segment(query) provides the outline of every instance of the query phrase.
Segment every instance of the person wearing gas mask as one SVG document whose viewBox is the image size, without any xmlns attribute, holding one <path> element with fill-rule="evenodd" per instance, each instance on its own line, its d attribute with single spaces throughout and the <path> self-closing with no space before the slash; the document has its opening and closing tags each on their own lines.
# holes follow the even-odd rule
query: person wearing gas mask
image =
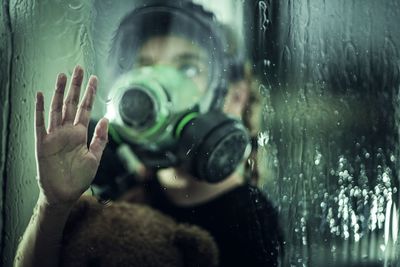
<svg viewBox="0 0 400 267">
<path fill-rule="evenodd" d="M 66 75 L 58 75 L 55 92 L 51 105 L 48 130 L 44 128 L 43 96 L 38 92 L 36 107 L 36 132 L 38 176 L 40 194 L 35 215 L 26 232 L 20 245 L 18 254 L 23 256 L 19 266 L 27 266 L 45 252 L 47 262 L 41 261 L 41 266 L 57 266 L 57 247 L 70 208 L 93 182 L 95 191 L 100 197 L 118 199 L 128 189 L 135 188 L 138 196 L 130 199 L 143 201 L 180 221 L 199 225 L 212 234 L 219 248 L 221 266 L 277 266 L 280 251 L 280 234 L 276 211 L 259 190 L 244 179 L 243 166 L 251 151 L 251 136 L 240 118 L 246 113 L 250 96 L 250 83 L 246 78 L 243 61 L 236 56 L 232 43 L 228 41 L 226 28 L 217 21 L 212 14 L 201 7 L 188 1 L 147 1 L 145 5 L 136 8 L 121 21 L 113 39 L 109 59 L 109 73 L 110 89 L 108 97 L 106 116 L 97 123 L 89 120 L 97 85 L 97 77 L 91 77 L 82 100 L 78 103 L 84 70 L 79 66 L 75 68 L 71 84 L 63 103 Z M 138 160 L 139 167 L 130 168 L 129 164 Z"/>
</svg>

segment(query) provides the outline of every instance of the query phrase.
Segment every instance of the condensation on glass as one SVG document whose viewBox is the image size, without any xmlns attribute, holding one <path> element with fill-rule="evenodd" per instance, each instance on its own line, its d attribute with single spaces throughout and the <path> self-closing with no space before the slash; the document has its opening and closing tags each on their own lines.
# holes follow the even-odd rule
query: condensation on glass
<svg viewBox="0 0 400 267">
<path fill-rule="evenodd" d="M 299 1 L 282 0 L 198 1 L 216 12 L 220 19 L 238 30 L 253 56 L 254 66 L 261 76 L 260 92 L 265 103 L 263 116 L 264 126 L 258 137 L 261 157 L 259 164 L 263 174 L 260 185 L 278 207 L 284 232 L 285 252 L 281 266 L 400 266 L 399 225 L 399 144 L 400 34 L 398 30 L 400 6 L 397 0 L 377 1 L 338 0 L 334 1 L 317 0 Z M 38 89 L 44 92 L 47 110 L 54 85 L 53 79 L 59 71 L 70 75 L 75 64 L 83 65 L 88 76 L 94 72 L 100 77 L 99 100 L 95 109 L 95 116 L 101 116 L 106 99 L 107 83 L 104 61 L 113 27 L 123 12 L 134 6 L 135 1 L 81 1 L 73 0 L 42 1 L 28 0 L 24 1 L 5 1 L 1 8 L 1 69 L 0 84 L 4 90 L 0 92 L 2 113 L 0 129 L 5 134 L 0 145 L 1 153 L 7 150 L 7 154 L 0 158 L 0 168 L 5 186 L 4 209 L 3 266 L 11 266 L 16 245 L 30 217 L 37 193 L 35 173 L 32 115 L 34 95 Z"/>
<path fill-rule="evenodd" d="M 264 131 L 259 133 L 258 140 L 265 154 L 263 162 L 266 174 L 262 187 L 278 205 L 285 234 L 285 247 L 284 266 L 399 266 L 400 247 L 398 241 L 399 227 L 399 134 L 400 34 L 397 28 L 400 12 L 398 1 L 331 1 L 311 0 L 307 1 L 257 1 L 259 35 L 257 61 L 263 74 L 264 82 L 260 89 L 266 98 Z"/>
<path fill-rule="evenodd" d="M 85 70 L 84 85 L 91 74 L 97 74 L 100 86 L 92 115 L 96 118 L 104 115 L 109 86 L 105 61 L 109 50 L 110 39 L 117 24 L 126 13 L 137 5 L 139 1 L 126 0 L 120 1 L 98 0 L 47 0 L 39 1 L 33 0 L 19 1 L 5 0 L 0 7 L 0 71 L 0 98 L 0 130 L 3 134 L 0 140 L 0 171 L 2 175 L 0 183 L 5 190 L 0 192 L 0 212 L 6 216 L 0 220 L 1 242 L 0 266 L 12 266 L 15 249 L 32 213 L 38 194 L 34 148 L 33 110 L 36 91 L 42 91 L 45 99 L 45 111 L 48 111 L 54 88 L 55 77 L 62 71 L 70 77 L 76 64 L 83 66 Z M 236 7 L 228 0 L 215 3 L 211 1 L 199 1 L 218 11 L 218 17 L 225 21 L 234 20 L 240 23 L 240 6 Z M 224 6 L 229 7 L 229 12 L 224 11 Z"/>
<path fill-rule="evenodd" d="M 93 71 L 92 57 L 94 53 L 89 30 L 94 13 L 90 1 L 78 1 L 74 0 L 62 1 L 37 1 L 33 0 L 21 1 L 9 1 L 2 2 L 0 27 L 1 33 L 0 49 L 1 67 L 0 82 L 1 88 L 0 101 L 2 116 L 0 129 L 3 133 L 1 141 L 4 148 L 0 146 L 3 159 L 0 162 L 1 178 L 4 185 L 3 197 L 0 203 L 3 207 L 4 211 L 2 238 L 2 253 L 1 266 L 12 266 L 15 250 L 19 240 L 28 222 L 38 195 L 34 147 L 34 138 L 33 115 L 36 91 L 43 91 L 45 99 L 45 108 L 48 112 L 56 76 L 59 72 L 63 72 L 70 76 L 76 63 L 86 67 L 86 79 Z"/>
</svg>

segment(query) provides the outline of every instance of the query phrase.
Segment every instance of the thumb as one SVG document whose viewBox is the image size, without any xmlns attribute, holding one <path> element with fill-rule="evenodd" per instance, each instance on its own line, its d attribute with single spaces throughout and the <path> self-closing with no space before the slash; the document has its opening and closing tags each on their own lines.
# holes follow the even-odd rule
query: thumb
<svg viewBox="0 0 400 267">
<path fill-rule="evenodd" d="M 104 118 L 102 118 L 97 124 L 95 128 L 94 134 L 91 141 L 89 148 L 89 151 L 95 156 L 98 161 L 99 163 L 105 147 L 108 142 L 108 123 L 109 125 L 108 119 Z"/>
</svg>

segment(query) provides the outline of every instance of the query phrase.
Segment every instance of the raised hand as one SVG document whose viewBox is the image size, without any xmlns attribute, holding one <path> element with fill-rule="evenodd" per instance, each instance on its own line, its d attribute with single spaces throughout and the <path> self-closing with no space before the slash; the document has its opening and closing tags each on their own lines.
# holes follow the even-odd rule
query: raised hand
<svg viewBox="0 0 400 267">
<path fill-rule="evenodd" d="M 67 95 L 64 100 L 64 95 L 67 79 L 64 74 L 59 74 L 57 80 L 49 114 L 49 125 L 46 131 L 44 120 L 44 98 L 42 93 L 38 92 L 36 98 L 35 124 L 36 130 L 35 138 L 36 144 L 36 157 L 38 173 L 38 181 L 41 193 L 48 204 L 73 204 L 89 187 L 95 175 L 104 149 L 107 142 L 108 121 L 104 118 L 99 121 L 89 147 L 87 147 L 87 138 L 88 126 L 97 86 L 97 79 L 94 75 L 90 77 L 83 99 L 79 104 L 79 99 L 83 76 L 83 69 L 76 65 Z"/>
</svg>

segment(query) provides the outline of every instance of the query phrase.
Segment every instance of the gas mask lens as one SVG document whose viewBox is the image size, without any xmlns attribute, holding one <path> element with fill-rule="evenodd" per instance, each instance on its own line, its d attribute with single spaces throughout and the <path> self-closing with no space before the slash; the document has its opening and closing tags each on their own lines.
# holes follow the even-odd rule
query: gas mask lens
<svg viewBox="0 0 400 267">
<path fill-rule="evenodd" d="M 226 86 L 224 77 L 226 69 L 225 54 L 225 48 L 222 34 L 219 34 L 218 29 L 212 18 L 205 13 L 200 15 L 195 11 L 186 10 L 179 7 L 145 6 L 137 9 L 123 20 L 114 38 L 111 53 L 110 65 L 113 69 L 111 76 L 114 80 L 133 69 L 150 66 L 159 65 L 170 66 L 191 80 L 206 95 L 199 103 L 199 109 L 203 113 L 215 108 L 215 103 L 224 94 L 219 91 L 224 90 Z"/>
<path fill-rule="evenodd" d="M 106 116 L 110 121 L 110 130 L 112 137 L 120 143 L 128 143 L 131 149 L 148 168 L 161 168 L 173 166 L 179 166 L 195 177 L 210 182 L 218 182 L 228 176 L 237 166 L 245 156 L 249 140 L 247 131 L 238 121 L 221 112 L 227 88 L 228 62 L 226 55 L 228 47 L 221 27 L 210 13 L 187 3 L 181 5 L 172 2 L 164 5 L 145 5 L 136 9 L 123 19 L 113 39 L 110 61 L 110 76 L 114 82 L 110 90 Z"/>
<path fill-rule="evenodd" d="M 135 58 L 134 57 L 133 70 L 142 67 L 157 65 L 158 64 L 168 66 L 174 68 L 183 75 L 192 80 L 203 93 L 209 88 L 209 84 L 212 78 L 209 71 L 210 67 L 210 57 L 204 48 L 201 47 L 187 39 L 176 35 L 170 35 L 168 36 L 154 36 L 145 41 L 139 49 Z"/>
</svg>

